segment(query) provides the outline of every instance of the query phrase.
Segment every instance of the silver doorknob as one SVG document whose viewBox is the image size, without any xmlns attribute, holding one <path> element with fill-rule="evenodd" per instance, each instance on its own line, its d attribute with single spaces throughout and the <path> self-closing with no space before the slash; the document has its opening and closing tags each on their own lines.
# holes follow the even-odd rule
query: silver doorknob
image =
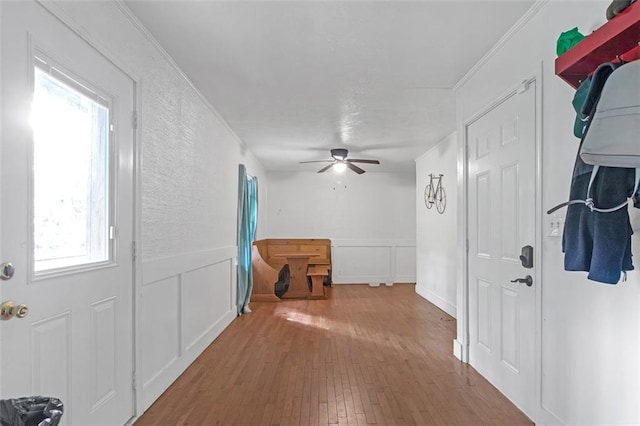
<svg viewBox="0 0 640 426">
<path fill-rule="evenodd" d="M 0 320 L 9 320 L 15 316 L 18 318 L 23 318 L 27 316 L 28 312 L 28 306 L 21 304 L 17 305 L 12 301 L 4 301 L 0 306 Z"/>
<path fill-rule="evenodd" d="M 3 280 L 8 280 L 12 278 L 14 274 L 15 270 L 14 266 L 9 262 L 5 262 L 0 265 L 0 279 Z"/>
</svg>

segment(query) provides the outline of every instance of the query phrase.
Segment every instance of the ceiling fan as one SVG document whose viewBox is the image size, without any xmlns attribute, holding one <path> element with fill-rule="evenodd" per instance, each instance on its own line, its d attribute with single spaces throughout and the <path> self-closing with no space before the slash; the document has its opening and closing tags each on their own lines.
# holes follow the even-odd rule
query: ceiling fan
<svg viewBox="0 0 640 426">
<path fill-rule="evenodd" d="M 301 164 L 306 163 L 323 163 L 327 162 L 331 163 L 318 171 L 318 173 L 322 173 L 333 167 L 338 171 L 348 168 L 357 173 L 358 174 L 362 174 L 366 171 L 352 163 L 380 164 L 379 160 L 359 159 L 348 159 L 348 150 L 342 148 L 330 149 L 332 160 L 302 161 Z"/>
</svg>

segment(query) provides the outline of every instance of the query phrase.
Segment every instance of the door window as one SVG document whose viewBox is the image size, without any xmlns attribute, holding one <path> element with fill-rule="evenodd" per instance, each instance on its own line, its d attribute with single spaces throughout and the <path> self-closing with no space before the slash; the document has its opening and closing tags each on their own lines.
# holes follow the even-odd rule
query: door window
<svg viewBox="0 0 640 426">
<path fill-rule="evenodd" d="M 32 109 L 33 145 L 33 257 L 35 274 L 93 265 L 111 260 L 110 227 L 110 123 L 110 106 L 108 101 L 89 88 L 37 57 L 34 72 L 34 96 Z"/>
</svg>

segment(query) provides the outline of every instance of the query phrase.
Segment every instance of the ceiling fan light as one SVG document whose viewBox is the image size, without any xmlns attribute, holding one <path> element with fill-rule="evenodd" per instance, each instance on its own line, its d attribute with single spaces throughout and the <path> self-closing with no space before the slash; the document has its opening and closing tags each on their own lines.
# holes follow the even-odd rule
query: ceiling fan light
<svg viewBox="0 0 640 426">
<path fill-rule="evenodd" d="M 342 162 L 338 162 L 333 165 L 334 172 L 341 173 L 345 171 L 347 167 L 348 166 L 344 163 Z"/>
<path fill-rule="evenodd" d="M 339 148 L 337 148 L 331 150 L 331 155 L 334 159 L 343 161 L 344 160 L 345 160 L 348 154 L 348 150 Z"/>
</svg>

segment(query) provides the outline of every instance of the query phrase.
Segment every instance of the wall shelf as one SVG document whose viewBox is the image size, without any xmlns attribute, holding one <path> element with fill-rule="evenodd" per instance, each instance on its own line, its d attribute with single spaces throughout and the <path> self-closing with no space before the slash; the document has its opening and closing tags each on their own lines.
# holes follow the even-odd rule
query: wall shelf
<svg viewBox="0 0 640 426">
<path fill-rule="evenodd" d="M 562 55 L 555 60 L 555 73 L 566 82 L 575 88 L 603 62 L 615 62 L 619 58 L 628 62 L 640 58 L 640 1 L 636 1 L 615 17 L 600 27 Z"/>
</svg>

